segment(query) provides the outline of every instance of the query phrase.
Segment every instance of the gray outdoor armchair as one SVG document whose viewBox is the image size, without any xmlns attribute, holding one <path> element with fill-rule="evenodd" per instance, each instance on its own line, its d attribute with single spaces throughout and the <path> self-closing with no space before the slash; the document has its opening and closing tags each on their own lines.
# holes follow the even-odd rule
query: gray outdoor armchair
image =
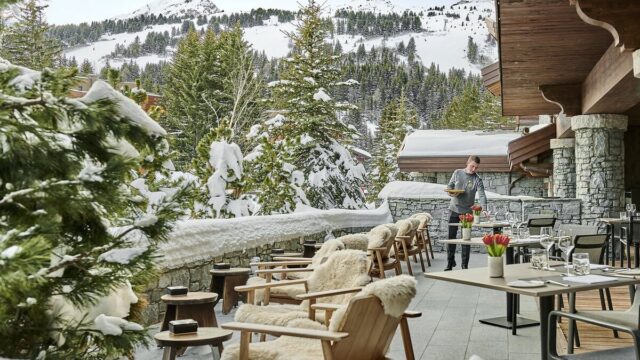
<svg viewBox="0 0 640 360">
<path fill-rule="evenodd" d="M 554 327 L 554 330 L 549 332 L 549 358 L 556 359 L 640 359 L 640 295 L 636 286 L 636 290 L 633 303 L 627 310 L 619 311 L 579 311 L 575 313 L 571 313 L 559 311 L 554 311 L 550 313 L 549 327 Z M 558 355 L 557 350 L 555 335 L 556 320 L 562 317 L 568 318 L 572 322 L 579 321 L 610 329 L 615 332 L 619 331 L 628 333 L 633 337 L 634 343 L 634 347 L 608 350 L 576 355 Z M 572 352 L 572 340 L 570 335 L 568 342 L 569 352 Z"/>
</svg>

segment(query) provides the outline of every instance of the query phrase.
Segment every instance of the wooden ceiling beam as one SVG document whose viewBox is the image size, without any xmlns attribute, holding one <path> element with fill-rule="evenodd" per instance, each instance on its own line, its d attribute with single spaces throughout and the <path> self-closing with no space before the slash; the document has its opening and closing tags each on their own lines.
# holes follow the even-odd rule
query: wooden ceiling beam
<svg viewBox="0 0 640 360">
<path fill-rule="evenodd" d="M 548 102 L 559 106 L 561 112 L 568 116 L 573 116 L 581 114 L 581 84 L 557 84 L 555 85 L 541 85 L 539 88 L 543 98 Z"/>
<path fill-rule="evenodd" d="M 640 48 L 640 32 L 638 32 L 638 23 L 640 16 L 640 1 L 636 0 L 573 0 L 579 17 L 586 23 L 592 25 L 600 27 L 610 32 L 614 39 L 614 45 L 625 51 L 633 51 Z"/>
<path fill-rule="evenodd" d="M 640 102 L 640 80 L 634 76 L 633 57 L 633 53 L 624 51 L 622 53 L 619 48 L 612 44 L 607 50 L 582 83 L 582 114 L 609 113 L 624 113 Z"/>
</svg>

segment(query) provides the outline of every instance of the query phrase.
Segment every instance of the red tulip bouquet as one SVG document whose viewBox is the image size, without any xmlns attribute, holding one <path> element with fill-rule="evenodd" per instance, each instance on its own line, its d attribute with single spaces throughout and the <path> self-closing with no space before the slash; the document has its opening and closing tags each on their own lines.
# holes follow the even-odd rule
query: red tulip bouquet
<svg viewBox="0 0 640 360">
<path fill-rule="evenodd" d="M 494 257 L 501 257 L 504 253 L 509 244 L 510 240 L 509 236 L 501 234 L 485 234 L 482 239 L 487 249 L 489 256 Z"/>
<path fill-rule="evenodd" d="M 474 220 L 474 218 L 472 214 L 462 214 L 464 215 L 459 215 L 459 218 L 462 228 L 471 228 Z"/>
<path fill-rule="evenodd" d="M 471 209 L 473 213 L 473 215 L 478 216 L 480 216 L 483 208 L 480 205 L 476 204 L 472 206 Z"/>
</svg>

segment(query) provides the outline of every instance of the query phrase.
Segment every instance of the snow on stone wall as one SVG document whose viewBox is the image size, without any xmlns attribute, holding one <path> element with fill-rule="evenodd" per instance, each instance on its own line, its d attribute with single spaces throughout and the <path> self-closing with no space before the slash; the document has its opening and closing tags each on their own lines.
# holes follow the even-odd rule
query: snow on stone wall
<svg viewBox="0 0 640 360">
<path fill-rule="evenodd" d="M 263 216 L 255 216 L 227 219 L 190 220 L 179 222 L 169 237 L 169 241 L 160 245 L 160 252 L 159 267 L 164 268 L 177 268 L 189 263 L 211 259 L 230 252 L 254 248 L 275 242 L 299 238 L 303 236 L 335 230 L 352 228 L 371 227 L 392 221 L 392 217 L 387 204 L 383 203 L 379 208 L 371 210 L 344 210 L 340 209 L 326 210 L 308 209 L 290 214 Z"/>
<path fill-rule="evenodd" d="M 209 291 L 211 280 L 210 272 L 214 263 L 227 262 L 233 267 L 248 267 L 251 259 L 258 256 L 263 262 L 271 260 L 271 248 L 281 248 L 288 252 L 302 252 L 302 240 L 314 240 L 322 243 L 329 234 L 335 237 L 353 233 L 367 232 L 374 226 L 393 221 L 388 205 L 385 203 L 373 210 L 319 210 L 307 208 L 293 214 L 249 217 L 230 219 L 194 220 L 179 222 L 168 242 L 161 245 L 160 252 L 163 257 L 158 260 L 161 274 L 158 280 L 148 285 L 145 297 L 148 302 L 142 316 L 144 325 L 160 322 L 167 307 L 159 300 L 165 292 L 167 286 L 187 286 L 190 291 Z"/>
<path fill-rule="evenodd" d="M 516 180 L 511 190 L 511 195 L 524 195 L 538 197 L 544 196 L 544 183 L 543 178 L 535 178 L 527 177 L 517 180 L 518 174 L 514 173 L 509 179 L 509 173 L 499 172 L 481 172 L 479 174 L 482 179 L 486 191 L 489 191 L 504 195 L 509 194 L 509 187 L 512 180 Z M 448 172 L 412 172 L 411 176 L 414 181 L 443 184 L 447 184 L 451 177 L 452 171 Z"/>
</svg>

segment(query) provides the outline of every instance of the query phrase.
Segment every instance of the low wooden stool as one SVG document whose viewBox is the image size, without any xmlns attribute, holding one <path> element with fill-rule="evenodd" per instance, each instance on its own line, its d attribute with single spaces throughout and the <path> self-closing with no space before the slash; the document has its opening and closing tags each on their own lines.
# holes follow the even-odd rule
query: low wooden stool
<svg viewBox="0 0 640 360">
<path fill-rule="evenodd" d="M 164 331 L 157 333 L 154 337 L 158 346 L 164 347 L 163 360 L 175 360 L 180 349 L 185 349 L 189 346 L 197 346 L 210 345 L 213 357 L 213 348 L 217 346 L 220 356 L 223 350 L 223 342 L 228 340 L 232 337 L 233 331 L 229 330 L 225 330 L 217 327 L 199 327 L 197 333 L 187 334 L 180 334 L 176 335 L 172 334 L 168 331 Z"/>
<path fill-rule="evenodd" d="M 185 295 L 162 295 L 161 300 L 168 305 L 162 324 L 161 331 L 168 330 L 169 321 L 184 319 L 192 319 L 198 322 L 199 327 L 218 327 L 214 309 L 214 304 L 218 297 L 218 293 L 208 292 L 190 292 Z"/>
<path fill-rule="evenodd" d="M 220 297 L 215 301 L 214 306 L 222 299 L 223 300 L 222 311 L 223 314 L 228 314 L 233 306 L 237 306 L 239 297 L 238 293 L 233 289 L 237 286 L 246 285 L 251 269 L 249 268 L 232 268 L 228 269 L 214 269 L 210 270 L 212 277 L 210 287 L 210 291 L 220 294 Z"/>
</svg>

